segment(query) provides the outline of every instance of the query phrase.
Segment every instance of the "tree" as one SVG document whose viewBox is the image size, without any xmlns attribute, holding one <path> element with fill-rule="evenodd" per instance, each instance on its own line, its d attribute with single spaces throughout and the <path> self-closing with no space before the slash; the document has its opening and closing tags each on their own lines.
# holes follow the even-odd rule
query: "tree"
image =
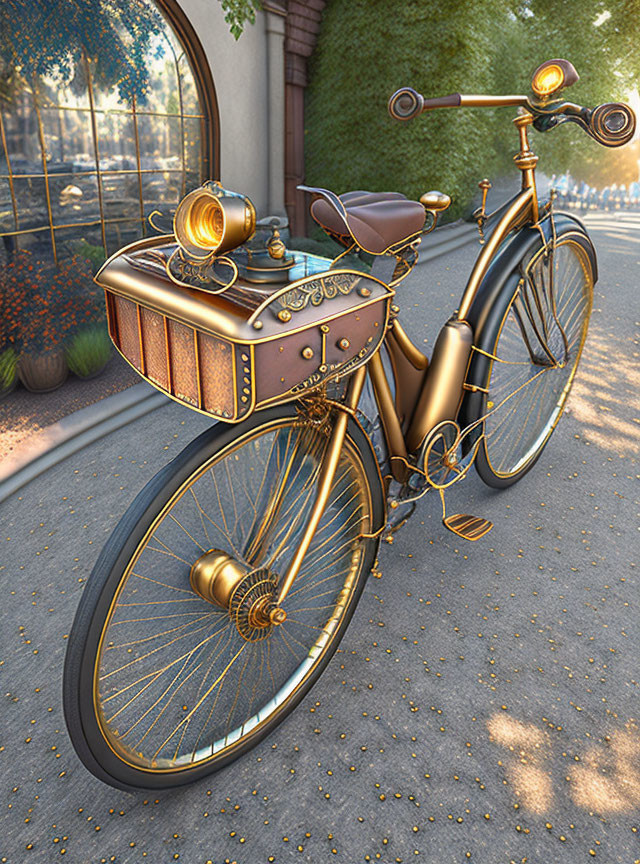
<svg viewBox="0 0 640 864">
<path fill-rule="evenodd" d="M 14 82 L 21 78 L 29 82 L 48 76 L 78 89 L 85 88 L 85 59 L 91 63 L 93 79 L 107 89 L 116 86 L 122 101 L 130 102 L 135 98 L 140 104 L 144 104 L 149 83 L 149 57 L 164 55 L 164 45 L 155 38 L 166 32 L 164 22 L 155 4 L 148 0 L 24 0 L 1 0 L 0 5 L 0 97 L 11 94 Z M 260 0 L 220 0 L 229 28 L 237 40 L 246 23 L 254 23 L 256 9 L 260 8 Z"/>
</svg>

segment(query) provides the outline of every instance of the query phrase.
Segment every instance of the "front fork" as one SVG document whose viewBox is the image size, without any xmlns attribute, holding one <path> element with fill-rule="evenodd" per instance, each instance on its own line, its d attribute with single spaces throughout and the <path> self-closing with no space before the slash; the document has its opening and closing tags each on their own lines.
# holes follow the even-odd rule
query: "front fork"
<svg viewBox="0 0 640 864">
<path fill-rule="evenodd" d="M 333 403 L 340 413 L 333 426 L 318 479 L 318 485 L 315 499 L 308 517 L 304 531 L 296 550 L 284 576 L 275 603 L 276 608 L 280 608 L 286 597 L 299 571 L 322 516 L 328 500 L 344 443 L 349 417 L 356 410 L 362 391 L 366 375 L 366 366 L 361 366 L 351 377 L 344 403 Z"/>
</svg>

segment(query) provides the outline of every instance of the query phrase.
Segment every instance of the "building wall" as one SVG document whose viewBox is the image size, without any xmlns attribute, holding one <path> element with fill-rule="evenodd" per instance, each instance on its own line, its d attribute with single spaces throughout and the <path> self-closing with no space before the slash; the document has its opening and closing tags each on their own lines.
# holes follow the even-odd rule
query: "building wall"
<svg viewBox="0 0 640 864">
<path fill-rule="evenodd" d="M 286 216 L 284 204 L 284 33 L 285 17 L 279 13 L 267 11 L 257 13 L 255 25 L 247 25 L 240 39 L 236 41 L 230 32 L 218 0 L 180 0 L 180 4 L 197 34 L 207 55 L 216 91 L 219 112 L 220 134 L 220 180 L 228 188 L 248 195 L 256 207 L 259 218 L 269 215 Z"/>
</svg>

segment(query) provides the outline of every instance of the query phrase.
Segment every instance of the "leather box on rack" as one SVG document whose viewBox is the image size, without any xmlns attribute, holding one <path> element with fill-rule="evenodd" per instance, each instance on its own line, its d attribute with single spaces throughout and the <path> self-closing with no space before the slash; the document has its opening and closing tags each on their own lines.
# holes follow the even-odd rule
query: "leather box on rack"
<svg viewBox="0 0 640 864">
<path fill-rule="evenodd" d="M 255 285 L 240 278 L 221 295 L 177 284 L 167 275 L 167 262 L 175 246 L 171 234 L 133 243 L 108 260 L 95 279 L 105 289 L 109 331 L 116 348 L 141 376 L 172 398 L 223 421 L 237 422 L 259 407 L 294 399 L 330 380 L 348 374 L 364 363 L 379 348 L 386 330 L 393 290 L 368 274 L 348 269 L 313 271 L 331 262 L 296 252 L 296 265 L 290 272 L 290 282 L 280 285 Z"/>
</svg>

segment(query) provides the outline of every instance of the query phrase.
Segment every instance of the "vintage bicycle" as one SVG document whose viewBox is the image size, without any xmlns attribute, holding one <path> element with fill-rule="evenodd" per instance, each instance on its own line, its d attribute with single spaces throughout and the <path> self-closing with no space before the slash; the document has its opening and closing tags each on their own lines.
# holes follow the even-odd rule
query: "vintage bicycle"
<svg viewBox="0 0 640 864">
<path fill-rule="evenodd" d="M 108 260 L 96 278 L 105 289 L 110 335 L 121 354 L 147 380 L 174 399 L 217 420 L 153 478 L 131 504 L 102 551 L 84 591 L 70 635 L 64 671 L 64 709 L 71 740 L 86 768 L 118 788 L 165 788 L 191 782 L 231 762 L 271 732 L 304 697 L 329 662 L 354 611 L 384 534 L 389 538 L 428 490 L 439 490 L 446 527 L 473 541 L 492 527 L 484 517 L 445 514 L 445 489 L 465 476 L 473 463 L 484 482 L 501 489 L 518 481 L 536 462 L 562 414 L 586 338 L 597 268 L 594 247 L 579 220 L 538 199 L 529 128 L 543 131 L 574 121 L 601 144 L 620 147 L 632 138 L 636 120 L 629 107 L 615 102 L 587 110 L 558 95 L 579 78 L 570 62 L 552 59 L 535 70 L 529 96 L 449 96 L 427 99 L 409 87 L 395 92 L 388 105 L 392 117 L 405 121 L 436 108 L 515 106 L 520 148 L 514 159 L 522 175 L 522 189 L 491 218 L 485 213 L 489 181 L 481 181 L 482 202 L 476 213 L 482 247 L 456 311 L 443 326 L 429 359 L 410 341 L 400 323 L 395 290 L 416 264 L 419 242 L 450 204 L 448 195 L 430 191 L 416 203 L 397 193 L 353 192 L 341 195 L 312 187 L 311 215 L 345 249 L 334 260 L 287 250 L 275 225 L 256 233 L 255 211 L 249 199 L 211 182 L 187 195 L 176 209 L 172 233 L 133 243 Z"/>
</svg>

